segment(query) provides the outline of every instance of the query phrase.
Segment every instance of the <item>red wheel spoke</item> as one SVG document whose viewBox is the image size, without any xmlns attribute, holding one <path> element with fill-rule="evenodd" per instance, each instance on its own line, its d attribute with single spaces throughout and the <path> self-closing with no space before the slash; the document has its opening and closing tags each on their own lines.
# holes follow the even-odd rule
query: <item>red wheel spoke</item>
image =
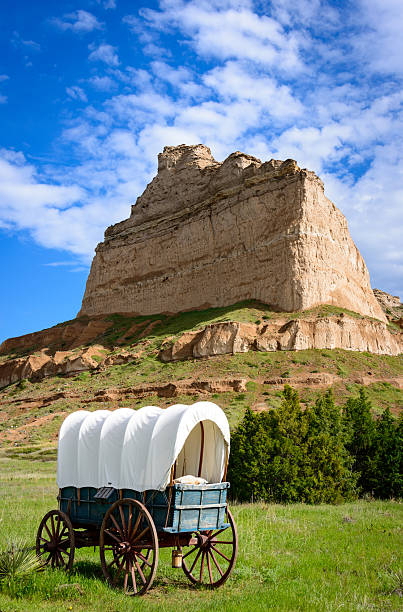
<svg viewBox="0 0 403 612">
<path fill-rule="evenodd" d="M 121 529 L 118 523 L 112 513 L 110 516 L 110 518 L 114 524 L 122 539 L 124 539 L 124 534 L 123 534 Z"/>
<path fill-rule="evenodd" d="M 121 539 L 120 539 L 109 530 L 107 529 L 105 529 L 104 532 L 108 535 L 112 537 L 114 539 L 120 544 L 121 543 Z"/>
<path fill-rule="evenodd" d="M 208 572 L 210 580 L 210 584 L 213 584 L 213 580 L 211 566 L 210 557 L 207 551 L 207 562 Z"/>
<path fill-rule="evenodd" d="M 129 561 L 126 561 L 125 573 L 124 584 L 124 591 L 126 594 L 127 590 L 127 586 L 129 573 L 128 565 L 129 567 Z"/>
<path fill-rule="evenodd" d="M 136 533 L 140 523 L 141 519 L 141 512 L 138 512 L 138 515 L 136 521 L 134 525 L 133 530 L 129 535 L 129 539 L 132 540 L 132 539 Z"/>
<path fill-rule="evenodd" d="M 204 567 L 205 554 L 207 553 L 203 552 L 202 555 L 200 571 L 200 582 L 202 582 L 202 579 Z"/>
<path fill-rule="evenodd" d="M 191 574 L 196 564 L 201 553 L 202 552 L 200 548 L 199 549 L 199 550 L 190 569 L 189 572 Z"/>
<path fill-rule="evenodd" d="M 52 513 L 51 518 L 51 526 L 52 536 L 54 540 L 55 538 L 55 527 L 54 520 L 54 516 Z"/>
<path fill-rule="evenodd" d="M 132 539 L 132 544 L 133 544 L 141 539 L 144 534 L 148 531 L 149 531 L 150 527 L 148 525 L 133 541 Z"/>
<path fill-rule="evenodd" d="M 219 541 L 217 540 L 213 542 L 212 541 L 211 545 L 220 544 L 226 544 L 233 545 L 233 541 Z"/>
<path fill-rule="evenodd" d="M 182 559 L 184 559 L 189 555 L 193 553 L 197 550 L 198 550 L 198 547 L 193 547 L 193 548 L 184 555 L 183 555 Z"/>
<path fill-rule="evenodd" d="M 69 537 L 68 539 L 63 540 L 59 542 L 58 543 L 58 547 L 64 546 L 66 544 L 68 545 L 70 541 Z"/>
<path fill-rule="evenodd" d="M 225 555 L 217 549 L 212 545 L 211 544 L 211 548 L 217 553 L 229 562 L 231 562 L 231 559 L 230 559 Z"/>
<path fill-rule="evenodd" d="M 57 515 L 57 524 L 56 531 L 55 535 L 58 537 L 59 535 L 61 522 L 60 521 L 60 517 L 61 516 Z"/>
<path fill-rule="evenodd" d="M 141 553 L 136 553 L 136 554 L 143 562 L 144 563 L 150 567 L 152 567 L 152 563 L 149 562 L 145 556 Z"/>
<path fill-rule="evenodd" d="M 122 523 L 123 534 L 127 537 L 126 524 L 125 522 L 123 509 L 121 505 L 119 507 L 119 511 Z"/>
<path fill-rule="evenodd" d="M 210 537 L 209 535 L 209 539 L 210 541 L 212 537 L 216 537 L 220 534 L 227 530 L 228 528 L 229 527 L 224 527 L 226 528 L 221 529 L 218 531 L 214 533 L 211 533 Z"/>
<path fill-rule="evenodd" d="M 215 557 L 213 552 L 210 550 L 209 552 L 221 576 L 223 576 L 223 572 Z"/>
<path fill-rule="evenodd" d="M 136 558 L 136 554 L 134 557 L 134 562 L 137 570 L 144 584 L 146 584 L 146 580 L 141 568 Z"/>
<path fill-rule="evenodd" d="M 65 563 L 65 562 L 62 556 L 60 551 L 56 551 L 57 558 L 60 560 L 60 564 L 62 567 Z"/>
<path fill-rule="evenodd" d="M 135 571 L 132 563 L 130 561 L 130 568 L 132 580 L 133 585 L 134 593 L 137 594 L 137 586 L 135 576 Z"/>
<path fill-rule="evenodd" d="M 46 530 L 48 533 L 50 540 L 51 542 L 53 539 L 53 537 L 47 525 L 47 523 L 44 523 L 44 526 Z"/>
<path fill-rule="evenodd" d="M 131 525 L 132 521 L 133 507 L 131 503 L 129 506 L 129 514 L 127 532 L 127 536 L 129 540 L 131 536 Z"/>
</svg>

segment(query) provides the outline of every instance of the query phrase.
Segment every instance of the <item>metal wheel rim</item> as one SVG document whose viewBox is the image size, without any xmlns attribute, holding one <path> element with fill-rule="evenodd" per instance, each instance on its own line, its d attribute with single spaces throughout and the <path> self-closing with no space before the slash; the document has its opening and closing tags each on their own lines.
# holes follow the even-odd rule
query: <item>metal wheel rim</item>
<svg viewBox="0 0 403 612">
<path fill-rule="evenodd" d="M 38 529 L 36 541 L 36 554 L 45 565 L 49 565 L 53 568 L 62 568 L 66 570 L 71 570 L 74 561 L 75 543 L 74 529 L 68 516 L 60 510 L 50 510 L 43 518 Z"/>
<path fill-rule="evenodd" d="M 127 498 L 118 501 L 113 504 L 105 515 L 100 532 L 100 557 L 103 574 L 110 585 L 115 588 L 119 588 L 119 581 L 123 581 L 123 589 L 126 595 L 133 596 L 144 595 L 152 585 L 157 570 L 159 549 L 157 534 L 153 520 L 145 506 L 136 500 Z M 127 519 L 124 512 L 124 507 L 127 507 Z M 118 518 L 114 513 L 118 509 Z M 134 518 L 136 511 L 138 516 Z"/>
<path fill-rule="evenodd" d="M 189 551 L 185 551 L 183 556 L 182 567 L 185 574 L 190 581 L 195 584 L 202 584 L 209 588 L 218 588 L 227 580 L 233 569 L 236 561 L 238 545 L 237 531 L 235 523 L 231 513 L 227 508 L 227 515 L 229 524 L 228 528 L 221 530 L 214 530 L 196 533 L 199 541 L 197 545 L 190 547 Z"/>
</svg>

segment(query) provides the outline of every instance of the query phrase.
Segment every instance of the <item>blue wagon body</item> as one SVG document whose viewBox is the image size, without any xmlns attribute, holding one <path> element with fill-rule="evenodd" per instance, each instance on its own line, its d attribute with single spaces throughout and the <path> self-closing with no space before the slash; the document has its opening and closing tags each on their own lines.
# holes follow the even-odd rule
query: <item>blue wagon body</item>
<svg viewBox="0 0 403 612">
<path fill-rule="evenodd" d="M 69 515 L 74 527 L 100 527 L 102 523 L 106 512 L 110 506 L 120 498 L 135 499 L 143 503 L 152 516 L 157 532 L 180 533 L 226 528 L 225 513 L 227 501 L 228 482 L 210 484 L 199 485 L 175 484 L 164 491 L 148 491 L 140 493 L 131 489 L 111 489 L 107 499 L 96 499 L 97 489 L 92 487 L 84 487 L 79 490 L 74 487 L 66 487 L 60 490 L 60 510 Z"/>
</svg>

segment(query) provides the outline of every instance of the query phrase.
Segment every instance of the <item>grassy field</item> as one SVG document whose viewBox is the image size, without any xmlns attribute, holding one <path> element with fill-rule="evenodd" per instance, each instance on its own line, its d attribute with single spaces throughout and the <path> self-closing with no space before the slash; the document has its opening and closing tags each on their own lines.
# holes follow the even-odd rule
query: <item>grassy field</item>
<svg viewBox="0 0 403 612">
<path fill-rule="evenodd" d="M 239 553 L 236 568 L 226 584 L 214 592 L 191 586 L 182 571 L 170 569 L 170 551 L 162 551 L 156 578 L 152 590 L 143 598 L 130 600 L 106 586 L 102 574 L 97 550 L 83 549 L 77 551 L 75 564 L 71 576 L 58 571 L 46 570 L 21 583 L 13 596 L 3 587 L 0 591 L 0 611 L 62 610 L 115 611 L 126 609 L 158 610 L 256 610 L 311 611 L 362 610 L 397 611 L 403 609 L 402 533 L 403 521 L 403 505 L 397 502 L 361 501 L 338 506 L 274 505 L 236 505 L 232 508 L 239 530 Z M 8 538 L 19 536 L 33 544 L 40 519 L 50 509 L 56 507 L 55 463 L 10 458 L 0 455 L 0 547 L 5 548 Z"/>
</svg>

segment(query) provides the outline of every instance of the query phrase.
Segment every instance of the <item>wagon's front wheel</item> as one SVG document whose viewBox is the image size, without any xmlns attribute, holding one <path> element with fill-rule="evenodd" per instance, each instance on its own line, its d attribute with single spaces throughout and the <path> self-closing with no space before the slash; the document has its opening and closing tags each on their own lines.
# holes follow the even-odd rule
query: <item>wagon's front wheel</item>
<svg viewBox="0 0 403 612">
<path fill-rule="evenodd" d="M 237 553 L 238 543 L 236 526 L 231 513 L 227 508 L 227 518 L 229 526 L 223 529 L 198 532 L 196 536 L 198 543 L 183 555 L 182 567 L 185 574 L 192 583 L 196 584 L 203 584 L 210 588 L 216 588 L 222 585 L 228 578 L 235 564 Z"/>
<path fill-rule="evenodd" d="M 157 534 L 153 520 L 145 506 L 136 500 L 128 498 L 116 501 L 109 509 L 105 515 L 100 534 L 100 554 L 102 569 L 105 577 L 110 585 L 117 588 L 123 588 L 124 593 L 128 595 L 141 595 L 147 592 L 151 586 L 154 579 L 158 563 L 159 546 Z"/>
<path fill-rule="evenodd" d="M 36 554 L 47 566 L 49 563 L 52 568 L 61 568 L 66 570 L 70 570 L 73 564 L 75 548 L 75 542 L 74 529 L 68 516 L 60 510 L 52 510 L 43 517 L 38 530 L 36 541 Z"/>
</svg>

